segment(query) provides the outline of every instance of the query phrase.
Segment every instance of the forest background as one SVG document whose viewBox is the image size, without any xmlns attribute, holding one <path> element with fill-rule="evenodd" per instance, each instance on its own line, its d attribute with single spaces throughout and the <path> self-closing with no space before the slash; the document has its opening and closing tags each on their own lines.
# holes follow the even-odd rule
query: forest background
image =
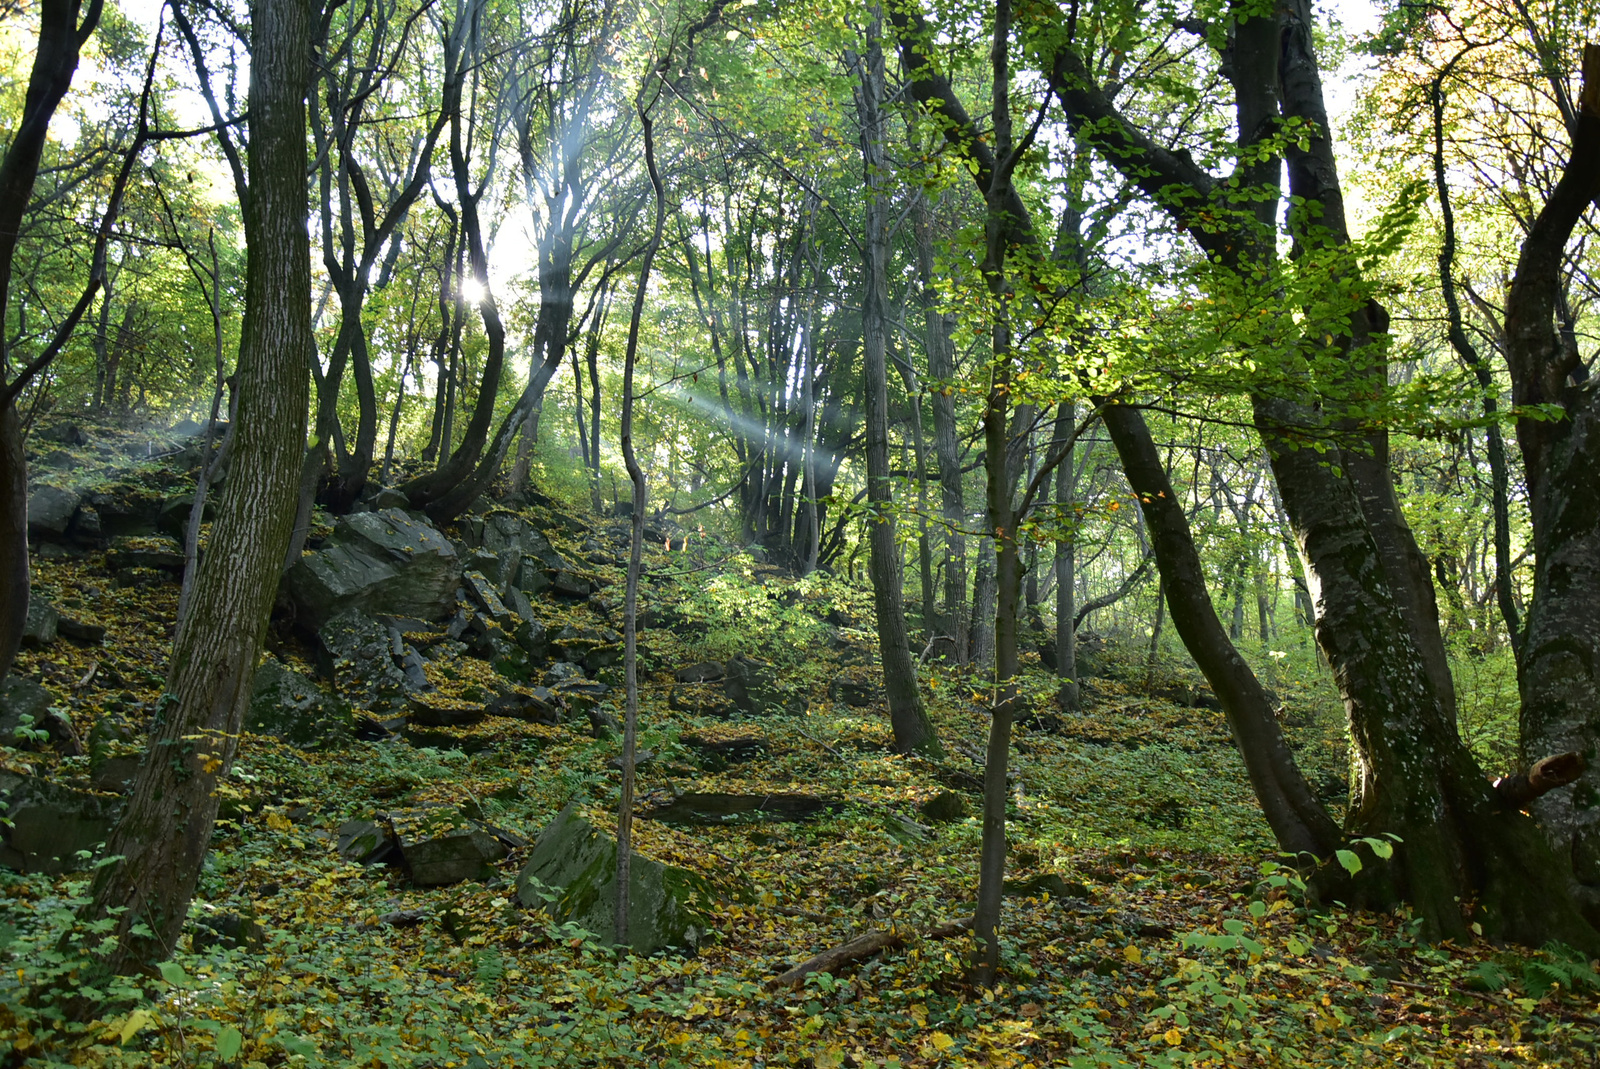
<svg viewBox="0 0 1600 1069">
<path fill-rule="evenodd" d="M 543 495 L 632 520 L 620 856 L 627 855 L 637 698 L 635 606 L 645 519 L 670 517 L 802 577 L 820 573 L 869 590 L 884 704 L 896 752 L 942 755 L 928 689 L 942 671 L 975 683 L 988 711 L 973 975 L 987 986 L 998 968 L 1012 723 L 1081 712 L 1078 629 L 1202 675 L 1226 718 L 1267 825 L 1318 901 L 1410 910 L 1422 937 L 1600 949 L 1600 520 L 1594 512 L 1592 235 L 1600 173 L 1600 62 L 1592 4 L 1395 5 L 1353 31 L 1305 3 L 872 5 L 548 3 L 167 4 L 134 18 L 115 7 L 47 0 L 4 8 L 6 155 L 0 170 L 0 295 L 4 295 L 0 671 L 16 657 L 28 614 L 28 435 L 65 418 L 142 427 L 191 418 L 205 433 L 186 555 L 218 561 L 185 579 L 156 746 L 204 740 L 173 763 L 146 762 L 82 916 L 114 925 L 108 972 L 144 968 L 171 953 L 200 872 L 280 576 L 338 515 L 400 504 L 447 526 L 495 499 L 516 505 Z M 1279 693 L 1303 685 L 1345 709 L 1351 768 L 1348 789 L 1331 799 L 1295 765 Z"/>
</svg>

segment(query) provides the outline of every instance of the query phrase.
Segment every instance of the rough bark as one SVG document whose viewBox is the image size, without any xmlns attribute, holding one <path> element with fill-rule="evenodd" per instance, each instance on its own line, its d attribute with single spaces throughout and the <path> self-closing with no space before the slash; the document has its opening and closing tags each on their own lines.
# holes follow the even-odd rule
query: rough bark
<svg viewBox="0 0 1600 1069">
<path fill-rule="evenodd" d="M 906 625 L 902 567 L 890 473 L 888 418 L 886 276 L 889 255 L 887 165 L 882 105 L 884 86 L 884 56 L 880 39 L 881 15 L 875 12 L 868 25 L 866 52 L 857 58 L 856 105 L 859 119 L 865 191 L 864 276 L 862 298 L 863 380 L 866 413 L 865 442 L 871 579 L 886 698 L 897 751 L 936 754 L 942 751 L 918 689 Z"/>
<path fill-rule="evenodd" d="M 176 637 L 167 687 L 124 814 L 106 844 L 108 855 L 122 859 L 97 871 L 85 919 L 115 918 L 102 965 L 118 972 L 137 971 L 168 955 L 179 937 L 210 841 L 219 799 L 216 789 L 230 768 L 292 524 L 299 457 L 304 446 L 312 348 L 304 102 L 310 63 L 311 13 L 305 0 L 257 0 L 252 5 L 252 71 L 249 98 L 252 132 L 245 234 L 250 253 L 246 287 L 246 317 L 238 363 L 238 409 L 229 477 L 207 554 Z"/>
<path fill-rule="evenodd" d="M 1529 488 L 1536 568 L 1520 665 L 1522 747 L 1525 763 L 1542 754 L 1576 751 L 1589 765 L 1572 790 L 1547 793 L 1534 804 L 1534 811 L 1560 854 L 1571 860 L 1580 896 L 1594 917 L 1600 917 L 1600 607 L 1600 401 L 1596 395 L 1600 379 L 1588 378 L 1578 348 L 1562 335 L 1557 324 L 1563 293 L 1565 251 L 1579 217 L 1600 197 L 1600 45 L 1589 44 L 1584 51 L 1583 82 L 1569 163 L 1525 237 L 1505 310 L 1506 353 L 1517 406 L 1554 405 L 1558 419 L 1519 418 L 1516 428 Z"/>
</svg>

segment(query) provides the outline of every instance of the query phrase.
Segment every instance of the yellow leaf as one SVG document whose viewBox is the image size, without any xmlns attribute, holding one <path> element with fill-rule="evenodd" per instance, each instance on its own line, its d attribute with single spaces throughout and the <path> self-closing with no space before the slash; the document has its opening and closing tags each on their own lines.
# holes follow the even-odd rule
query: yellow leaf
<svg viewBox="0 0 1600 1069">
<path fill-rule="evenodd" d="M 935 1049 L 941 1053 L 948 1050 L 955 1045 L 955 1041 L 948 1035 L 939 1031 L 935 1031 L 930 1038 L 930 1040 Z"/>
<path fill-rule="evenodd" d="M 286 831 L 290 829 L 292 825 L 288 818 L 282 814 L 277 812 L 271 812 L 266 815 L 266 823 L 269 828 L 276 831 Z"/>
<path fill-rule="evenodd" d="M 119 1033 L 119 1043 L 125 1044 L 140 1031 L 154 1023 L 155 1019 L 153 1014 L 148 1011 L 140 1009 L 131 1013 L 124 1023 Z"/>
<path fill-rule="evenodd" d="M 1142 961 L 1142 955 L 1137 946 L 1131 944 L 1123 948 L 1123 957 L 1130 963 L 1137 964 Z"/>
<path fill-rule="evenodd" d="M 1176 1046 L 1181 1043 L 1183 1037 L 1181 1032 L 1178 1028 L 1174 1027 L 1165 1032 L 1163 1037 L 1169 1045 Z"/>
</svg>

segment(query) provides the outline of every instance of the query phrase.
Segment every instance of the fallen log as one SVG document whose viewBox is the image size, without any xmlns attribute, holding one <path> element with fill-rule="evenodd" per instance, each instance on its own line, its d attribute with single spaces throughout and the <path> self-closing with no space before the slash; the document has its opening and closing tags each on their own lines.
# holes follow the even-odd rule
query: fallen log
<svg viewBox="0 0 1600 1069">
<path fill-rule="evenodd" d="M 895 948 L 924 939 L 946 939 L 971 930 L 974 918 L 969 917 L 942 923 L 920 934 L 897 929 L 878 930 L 858 936 L 845 943 L 819 953 L 768 982 L 766 986 L 769 991 L 784 987 L 797 988 L 802 985 L 806 976 L 818 972 L 832 972 L 842 966 L 868 957 L 882 950 Z"/>
<path fill-rule="evenodd" d="M 1545 793 L 1573 782 L 1586 770 L 1586 762 L 1581 754 L 1573 752 L 1544 757 L 1535 763 L 1526 773 L 1518 773 L 1495 780 L 1494 787 L 1501 801 L 1510 808 L 1520 810 Z"/>
</svg>

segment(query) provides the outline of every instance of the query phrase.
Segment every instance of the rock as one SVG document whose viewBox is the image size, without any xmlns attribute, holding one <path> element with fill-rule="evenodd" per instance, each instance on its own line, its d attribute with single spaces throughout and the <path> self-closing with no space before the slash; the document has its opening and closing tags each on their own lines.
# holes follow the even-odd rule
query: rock
<svg viewBox="0 0 1600 1069">
<path fill-rule="evenodd" d="M 493 875 L 492 863 L 505 857 L 509 850 L 496 836 L 450 807 L 421 807 L 388 813 L 388 821 L 402 860 L 414 884 L 421 887 L 440 886 L 465 880 L 487 878 Z"/>
<path fill-rule="evenodd" d="M 38 539 L 58 539 L 64 537 L 82 500 L 78 492 L 54 486 L 44 485 L 35 489 L 29 496 L 27 502 L 28 530 L 30 537 Z"/>
<path fill-rule="evenodd" d="M 305 749 L 313 749 L 331 743 L 338 743 L 349 737 L 354 727 L 350 705 L 326 693 L 313 681 L 287 667 L 274 658 L 265 657 L 253 678 L 251 700 L 246 720 L 246 727 L 254 733 L 271 736 Z"/>
<path fill-rule="evenodd" d="M 469 570 L 464 573 L 463 586 L 483 611 L 503 627 L 507 627 L 511 624 L 514 614 L 501 599 L 494 586 L 487 577 L 478 571 Z"/>
<path fill-rule="evenodd" d="M 143 756 L 138 753 L 126 753 L 105 756 L 91 763 L 90 772 L 90 783 L 98 790 L 113 793 L 124 792 L 137 773 Z"/>
<path fill-rule="evenodd" d="M 514 584 L 508 583 L 505 587 L 505 605 L 512 611 L 511 633 L 514 641 L 535 660 L 542 660 L 549 656 L 550 643 L 548 631 L 535 614 L 533 607 L 526 594 Z"/>
<path fill-rule="evenodd" d="M 197 952 L 214 948 L 238 948 L 257 949 L 264 943 L 264 931 L 252 915 L 233 912 L 216 912 L 196 919 L 191 939 L 193 950 Z"/>
<path fill-rule="evenodd" d="M 555 595 L 576 599 L 586 599 L 597 587 L 590 578 L 574 570 L 562 569 L 551 574 L 551 590 Z"/>
<path fill-rule="evenodd" d="M 553 693 L 560 697 L 574 713 L 586 713 L 593 708 L 609 693 L 610 687 L 605 683 L 576 677 L 557 684 L 552 689 Z"/>
<path fill-rule="evenodd" d="M 641 814 L 649 819 L 696 825 L 715 825 L 769 822 L 802 822 L 840 807 L 838 800 L 797 793 L 740 794 L 715 792 L 692 792 L 679 795 L 670 802 Z"/>
<path fill-rule="evenodd" d="M 58 635 L 59 613 L 47 600 L 35 594 L 29 597 L 28 609 L 21 638 L 23 646 L 37 648 L 56 642 Z"/>
<path fill-rule="evenodd" d="M 706 661 L 685 667 L 676 671 L 673 676 L 678 683 L 697 683 L 717 681 L 722 680 L 726 674 L 724 665 L 720 662 Z"/>
<path fill-rule="evenodd" d="M 559 698 L 551 691 L 544 687 L 519 688 L 492 700 L 486 710 L 490 715 L 503 716 L 524 721 L 549 725 L 559 724 L 562 717 L 562 708 Z"/>
<path fill-rule="evenodd" d="M 57 622 L 58 634 L 77 642 L 92 645 L 98 645 L 102 643 L 106 634 L 106 628 L 101 625 L 89 623 L 68 616 L 60 616 Z"/>
<path fill-rule="evenodd" d="M 409 713 L 409 695 L 417 690 L 394 658 L 389 630 L 359 611 L 349 610 L 329 621 L 318 632 L 326 661 L 323 674 L 333 679 L 339 695 L 355 707 L 369 711 L 381 718 Z"/>
<path fill-rule="evenodd" d="M 848 679 L 836 678 L 829 683 L 828 692 L 831 700 L 856 708 L 867 707 L 880 697 L 880 688 L 872 684 Z"/>
<path fill-rule="evenodd" d="M 919 812 L 924 818 L 934 822 L 949 823 L 965 819 L 970 813 L 969 805 L 963 796 L 953 791 L 943 791 L 924 802 L 918 808 Z"/>
<path fill-rule="evenodd" d="M 411 507 L 408 497 L 397 488 L 389 487 L 383 487 L 373 498 L 371 503 L 374 509 L 380 511 L 391 509 L 405 509 Z"/>
<path fill-rule="evenodd" d="M 88 868 L 92 858 L 79 856 L 104 842 L 119 812 L 123 799 L 74 790 L 31 777 L 0 771 L 0 866 L 23 872 L 57 874 Z"/>
<path fill-rule="evenodd" d="M 741 654 L 736 655 L 727 662 L 724 690 L 729 700 L 746 715 L 764 715 L 787 712 L 796 713 L 801 711 L 799 705 L 778 686 L 775 670 L 770 664 Z"/>
<path fill-rule="evenodd" d="M 415 694 L 410 697 L 410 718 L 412 723 L 437 727 L 460 727 L 473 725 L 482 721 L 487 713 L 483 705 L 444 697 L 436 694 Z"/>
<path fill-rule="evenodd" d="M 460 560 L 448 540 L 428 524 L 393 508 L 341 517 L 327 546 L 303 557 L 289 569 L 285 580 L 302 622 L 316 629 L 347 610 L 413 616 L 426 620 L 442 619 L 452 611 L 461 577 Z"/>
<path fill-rule="evenodd" d="M 114 538 L 106 557 L 107 568 L 114 571 L 124 568 L 146 568 L 181 574 L 186 563 L 183 548 L 178 539 L 163 535 L 124 537 Z"/>
<path fill-rule="evenodd" d="M 1062 900 L 1070 898 L 1089 898 L 1089 892 L 1087 886 L 1076 881 L 1069 882 L 1056 873 L 1043 873 L 1026 880 L 1004 880 L 1004 894 L 1008 896 L 1037 898 L 1046 896 L 1056 900 Z"/>
<path fill-rule="evenodd" d="M 63 752 L 74 755 L 82 751 L 69 719 L 62 713 L 52 708 L 58 699 L 48 689 L 30 679 L 11 675 L 0 681 L 0 744 L 15 746 L 22 749 L 33 750 L 41 740 L 35 737 L 19 738 L 16 731 L 25 727 L 29 732 L 44 732 L 48 742 Z"/>
<path fill-rule="evenodd" d="M 358 819 L 345 822 L 337 831 L 337 851 L 341 858 L 353 863 L 367 865 L 382 863 L 390 859 L 397 846 L 389 830 L 375 821 Z"/>
<path fill-rule="evenodd" d="M 545 908 L 555 921 L 573 923 L 594 933 L 603 943 L 616 942 L 616 841 L 597 829 L 570 804 L 541 832 L 516 880 L 516 896 L 524 906 Z M 667 865 L 635 852 L 630 860 L 628 943 L 638 954 L 649 954 L 665 948 L 696 947 L 709 929 L 707 909 L 712 902 L 728 897 L 712 881 L 689 870 Z"/>
<path fill-rule="evenodd" d="M 912 844 L 926 841 L 930 830 L 901 814 L 890 812 L 882 815 L 882 827 L 890 837 L 904 844 Z"/>
<path fill-rule="evenodd" d="M 727 764 L 750 760 L 769 752 L 769 739 L 761 735 L 712 736 L 696 733 L 680 735 L 680 742 L 696 751 L 702 763 L 711 771 L 721 771 Z"/>
<path fill-rule="evenodd" d="M 547 686 L 556 686 L 571 680 L 584 680 L 584 674 L 580 666 L 567 661 L 558 661 L 547 670 L 544 679 Z"/>
<path fill-rule="evenodd" d="M 671 709 L 696 715 L 727 719 L 733 716 L 737 710 L 727 699 L 722 688 L 707 684 L 687 684 L 673 687 L 668 693 L 668 704 Z"/>
</svg>

